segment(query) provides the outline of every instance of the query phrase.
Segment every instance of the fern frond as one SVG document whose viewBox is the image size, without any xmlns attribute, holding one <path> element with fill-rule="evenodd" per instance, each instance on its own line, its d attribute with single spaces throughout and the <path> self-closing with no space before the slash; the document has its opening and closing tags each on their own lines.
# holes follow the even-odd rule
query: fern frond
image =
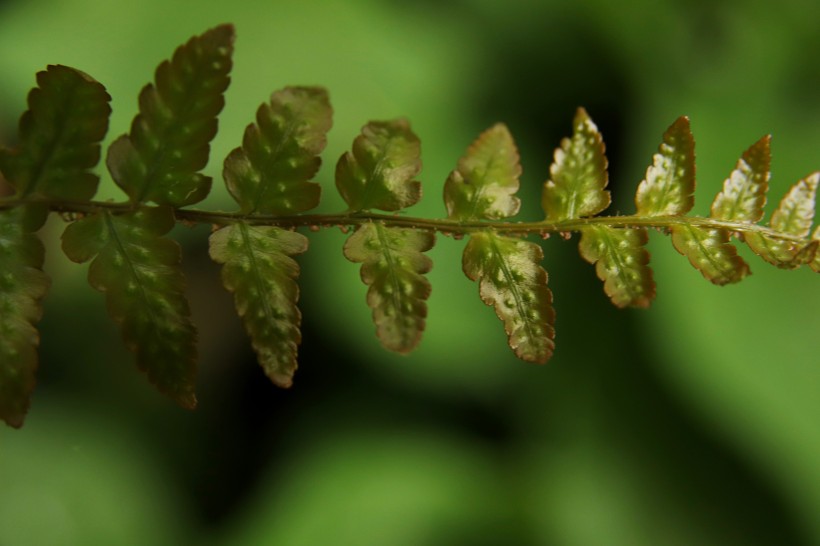
<svg viewBox="0 0 820 546">
<path fill-rule="evenodd" d="M 332 124 L 332 110 L 325 89 L 313 87 L 288 87 L 272 94 L 270 102 L 259 107 L 256 114 L 256 124 L 249 125 L 245 131 L 242 147 L 234 149 L 225 160 L 223 173 L 228 189 L 245 214 L 269 214 L 277 216 L 302 212 L 315 208 L 320 201 L 320 185 L 309 181 L 318 172 L 321 162 L 319 157 L 326 144 L 326 134 Z"/>
<path fill-rule="evenodd" d="M 494 306 L 497 315 L 504 323 L 510 346 L 518 357 L 526 361 L 543 364 L 551 357 L 554 351 L 554 331 L 555 314 L 552 304 L 552 294 L 547 285 L 547 272 L 539 265 L 543 257 L 543 250 L 536 244 L 515 238 L 500 236 L 488 231 L 472 234 L 463 254 L 463 269 L 468 278 L 479 283 L 479 292 L 482 300 L 488 305 Z"/>
<path fill-rule="evenodd" d="M 208 195 L 212 179 L 197 172 L 207 165 L 210 148 L 209 144 L 217 132 L 217 116 L 224 106 L 223 94 L 229 83 L 228 75 L 232 66 L 234 31 L 232 25 L 221 25 L 193 38 L 177 49 L 170 61 L 165 61 L 157 68 L 154 83 L 145 86 L 139 96 L 139 113 L 132 122 L 130 133 L 119 137 L 109 148 L 106 162 L 113 179 L 134 203 L 154 202 L 158 204 L 179 207 L 199 202 Z"/>
<path fill-rule="evenodd" d="M 45 209 L 36 206 L 0 211 L 0 418 L 13 427 L 22 426 L 36 382 L 35 374 L 38 364 L 37 349 L 40 337 L 36 325 L 42 315 L 42 301 L 50 285 L 50 279 L 42 270 L 44 258 L 44 246 L 32 231 L 42 226 Z"/>
<path fill-rule="evenodd" d="M 421 171 L 420 148 L 420 141 L 412 131 L 408 122 L 402 119 L 383 122 L 371 122 L 364 126 L 361 134 L 354 141 L 352 151 L 344 154 L 337 163 L 336 172 L 336 186 L 351 210 L 356 211 L 375 209 L 394 211 L 409 207 L 418 202 L 421 197 L 421 184 L 413 179 Z"/>
<path fill-rule="evenodd" d="M 185 408 L 196 407 L 194 388 L 196 368 L 196 330 L 191 322 L 188 302 L 184 294 L 185 282 L 180 267 L 181 255 L 178 243 L 163 237 L 175 224 L 173 212 L 169 207 L 146 207 L 116 216 L 107 210 L 69 224 L 63 235 L 62 248 L 71 261 L 82 263 L 93 259 L 88 272 L 88 280 L 92 287 L 106 295 L 107 309 L 113 320 L 121 326 L 123 338 L 128 349 L 136 353 L 138 367 L 146 372 L 150 381 Z"/>
<path fill-rule="evenodd" d="M 87 200 L 96 193 L 99 177 L 88 171 L 99 162 L 101 141 L 107 131 L 110 112 L 110 97 L 103 86 L 84 73 L 68 67 L 57 65 L 37 74 L 38 86 L 29 93 L 28 100 L 29 109 L 22 115 L 19 125 L 20 147 L 16 150 L 0 149 L 0 167 L 6 178 L 22 197 Z"/>
<path fill-rule="evenodd" d="M 449 218 L 462 221 L 483 219 L 494 220 L 515 215 L 520 207 L 520 199 L 514 195 L 519 190 L 519 178 L 522 172 L 517 148 L 507 127 L 503 124 L 499 123 L 485 131 L 472 143 L 467 152 L 459 161 L 457 167 L 449 176 L 444 187 L 444 198 Z"/>
<path fill-rule="evenodd" d="M 683 116 L 675 121 L 663 135 L 663 141 L 653 159 L 653 164 L 647 169 L 645 178 L 639 185 L 635 199 L 638 216 L 682 215 L 687 213 L 694 205 L 695 169 L 694 142 L 688 118 Z"/>
<path fill-rule="evenodd" d="M 242 319 L 260 363 L 268 377 L 279 387 L 291 387 L 293 375 L 297 367 L 297 348 L 301 341 L 300 325 L 302 316 L 297 306 L 299 290 L 296 280 L 299 275 L 299 266 L 291 257 L 307 250 L 309 240 L 301 234 L 274 227 L 252 226 L 242 222 L 216 230 L 210 237 L 210 256 L 215 262 L 223 264 L 222 279 L 224 287 L 234 295 L 237 312 Z"/>
<path fill-rule="evenodd" d="M 352 262 L 362 263 L 361 274 L 362 281 L 370 287 L 367 294 L 367 303 L 373 310 L 373 320 L 377 328 L 378 338 L 386 349 L 404 354 L 408 353 L 416 347 L 421 339 L 427 313 L 426 301 L 431 293 L 431 285 L 424 276 L 432 267 L 432 261 L 422 253 L 433 248 L 435 239 L 432 233 L 409 229 L 389 228 L 379 223 L 370 222 L 363 225 L 352 234 L 344 245 L 344 256 Z"/>
<path fill-rule="evenodd" d="M 766 202 L 766 195 L 770 178 L 771 146 L 771 136 L 767 135 L 746 150 L 738 161 L 736 167 L 725 181 L 722 190 L 716 197 L 711 207 L 711 217 L 717 219 L 737 222 L 758 223 L 762 218 L 764 213 L 763 208 Z"/>
<path fill-rule="evenodd" d="M 279 387 L 291 386 L 301 339 L 297 256 L 308 249 L 308 240 L 296 228 L 356 228 L 343 245 L 344 257 L 359 265 L 379 340 L 386 349 L 405 354 L 417 347 L 425 327 L 432 261 L 425 253 L 433 247 L 436 233 L 469 238 L 462 252 L 462 272 L 479 286 L 479 295 L 503 322 L 511 349 L 523 360 L 544 364 L 555 351 L 555 312 L 541 245 L 525 240 L 526 236 L 580 233 L 579 253 L 593 265 L 608 297 L 617 307 L 648 307 L 657 293 L 646 245 L 650 229 L 671 236 L 672 245 L 707 279 L 718 286 L 738 282 L 751 272 L 731 241 L 736 236 L 770 264 L 789 269 L 805 265 L 820 273 L 820 226 L 812 230 L 820 171 L 797 182 L 783 197 L 766 226 L 761 224 L 770 179 L 771 137 L 763 137 L 744 152 L 711 205 L 710 217 L 693 216 L 695 177 L 694 139 L 686 116 L 670 125 L 635 194 L 635 215 L 599 216 L 611 204 L 604 139 L 583 107 L 576 112 L 572 132 L 554 152 L 549 178 L 542 186 L 543 221 L 510 221 L 519 212 L 520 156 L 511 132 L 500 122 L 478 136 L 450 173 L 442 189 L 447 218 L 417 218 L 398 213 L 420 201 L 421 143 L 406 119 L 368 122 L 336 164 L 335 183 L 348 208 L 337 214 L 307 213 L 319 204 L 321 189 L 315 181 L 333 115 L 327 92 L 321 87 L 287 87 L 273 93 L 244 132 L 242 145 L 230 152 L 223 165 L 224 183 L 240 209 L 233 213 L 182 208 L 207 196 L 212 181 L 199 172 L 206 165 L 232 63 L 233 27 L 224 24 L 191 39 L 157 68 L 154 83 L 144 87 L 130 132 L 116 140 L 108 150 L 107 163 L 112 178 L 130 197 L 127 203 L 91 202 L 99 180 L 90 170 L 97 163 L 110 112 L 108 95 L 100 84 L 77 70 L 55 65 L 40 73 L 20 125 L 20 149 L 0 151 L 0 169 L 17 193 L 0 201 L 0 417 L 12 426 L 21 426 L 34 384 L 42 300 L 51 282 L 42 270 L 44 249 L 36 234 L 50 212 L 60 212 L 69 223 L 61 243 L 71 261 L 90 262 L 89 284 L 106 295 L 108 310 L 150 381 L 187 408 L 195 405 L 196 332 L 190 318 L 179 245 L 166 236 L 176 222 L 213 225 L 209 248 L 265 372 Z"/>
<path fill-rule="evenodd" d="M 548 221 L 556 222 L 567 219 L 596 215 L 606 209 L 611 201 L 610 192 L 605 190 L 608 183 L 607 161 L 602 136 L 584 108 L 578 108 L 573 124 L 574 130 L 572 137 L 563 139 L 560 147 L 555 150 L 553 163 L 550 168 L 551 177 L 544 185 L 542 197 L 542 205 Z"/>
<path fill-rule="evenodd" d="M 19 124 L 20 146 L 16 150 L 0 149 L 0 170 L 7 181 L 15 188 L 19 205 L 0 211 L 0 418 L 15 428 L 22 425 L 36 381 L 35 373 L 38 365 L 37 348 L 39 344 L 39 333 L 36 326 L 42 314 L 42 301 L 50 285 L 50 278 L 42 271 L 44 260 L 44 246 L 35 234 L 44 224 L 48 213 L 48 205 L 32 201 L 69 199 L 88 200 L 96 191 L 99 178 L 89 171 L 99 162 L 101 141 L 107 130 L 110 111 L 110 98 L 103 86 L 84 73 L 68 67 L 56 65 L 37 74 L 37 86 L 28 94 L 28 110 L 21 116 Z"/>
<path fill-rule="evenodd" d="M 723 285 L 738 282 L 751 273 L 750 268 L 742 258 L 738 255 L 737 250 L 730 242 L 729 234 L 726 230 L 716 229 L 704 229 L 690 225 L 676 225 L 671 228 L 672 241 L 676 250 L 688 258 L 691 264 L 702 273 L 705 278 L 717 285 Z"/>
<path fill-rule="evenodd" d="M 813 263 L 817 245 L 812 242 L 807 244 L 799 243 L 793 239 L 805 238 L 810 232 L 815 212 L 815 198 L 820 172 L 815 172 L 793 185 L 780 202 L 777 208 L 773 213 L 769 223 L 772 230 L 793 237 L 789 239 L 778 238 L 765 233 L 755 232 L 744 234 L 744 240 L 755 253 L 769 263 L 784 269 L 793 269 L 802 265 Z"/>
<path fill-rule="evenodd" d="M 596 265 L 597 276 L 604 282 L 604 291 L 617 307 L 648 307 L 656 294 L 655 284 L 649 262 L 650 258 L 645 246 L 649 239 L 645 229 L 618 229 L 605 226 L 590 226 L 582 229 L 579 250 L 582 257 L 590 263 Z"/>
</svg>

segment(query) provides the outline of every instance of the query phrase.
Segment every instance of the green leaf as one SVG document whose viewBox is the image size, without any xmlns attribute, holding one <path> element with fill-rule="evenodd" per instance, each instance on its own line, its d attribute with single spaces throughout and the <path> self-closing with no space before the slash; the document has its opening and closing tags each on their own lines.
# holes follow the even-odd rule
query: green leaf
<svg viewBox="0 0 820 546">
<path fill-rule="evenodd" d="M 130 134 L 120 136 L 109 148 L 106 162 L 113 179 L 128 195 L 132 202 L 140 203 L 148 201 L 179 207 L 199 202 L 207 196 L 211 186 L 211 178 L 198 173 L 207 165 L 210 150 L 209 143 L 217 133 L 217 116 L 224 106 L 223 94 L 229 83 L 234 35 L 233 26 L 221 25 L 193 38 L 176 50 L 171 60 L 162 62 L 155 72 L 155 83 L 146 85 L 139 95 L 139 113 L 132 122 Z"/>
<path fill-rule="evenodd" d="M 373 310 L 373 319 L 377 329 L 377 334 L 383 346 L 389 350 L 404 354 L 411 352 L 419 343 L 424 329 L 427 312 L 426 300 L 431 292 L 430 283 L 423 275 L 430 271 L 433 262 L 422 253 L 431 250 L 436 239 L 432 233 L 409 229 L 389 228 L 377 223 L 364 223 L 344 244 L 344 255 L 350 261 L 363 264 L 361 268 L 361 280 L 370 287 L 367 294 L 367 303 Z"/>
<path fill-rule="evenodd" d="M 810 232 L 815 210 L 815 195 L 820 177 L 820 172 L 815 172 L 794 184 L 783 198 L 772 215 L 769 225 L 772 229 L 799 238 L 805 238 Z M 748 232 L 743 235 L 744 240 L 754 252 L 766 261 L 780 268 L 792 269 L 808 263 L 813 265 L 816 246 L 811 243 L 807 245 L 793 241 L 755 232 Z"/>
<path fill-rule="evenodd" d="M 671 227 L 672 242 L 677 251 L 688 258 L 691 264 L 702 273 L 705 278 L 717 285 L 723 285 L 738 282 L 751 273 L 749 267 L 738 254 L 736 248 L 729 242 L 730 236 L 725 230 L 711 229 L 703 229 L 689 225 L 676 225 Z"/>
<path fill-rule="evenodd" d="M 253 226 L 241 222 L 216 230 L 210 237 L 210 256 L 215 262 L 223 264 L 222 279 L 224 287 L 234 295 L 237 312 L 242 319 L 260 363 L 268 377 L 279 387 L 291 387 L 293 375 L 297 367 L 297 348 L 301 340 L 300 326 L 301 314 L 297 306 L 299 290 L 296 280 L 299 274 L 299 265 L 290 257 L 307 251 L 308 239 L 301 234 L 275 227 Z"/>
<path fill-rule="evenodd" d="M 11 426 L 19 428 L 23 422 L 35 384 L 35 374 L 38 364 L 37 348 L 39 344 L 39 334 L 35 326 L 42 316 L 42 300 L 51 284 L 48 276 L 43 272 L 44 248 L 40 240 L 31 232 L 42 225 L 43 215 L 29 207 L 18 208 L 0 211 L 0 418 Z"/>
<path fill-rule="evenodd" d="M 766 135 L 744 152 L 728 179 L 724 181 L 723 189 L 716 197 L 711 207 L 711 217 L 716 219 L 737 222 L 757 223 L 762 219 L 770 175 L 771 151 L 770 153 L 771 135 Z"/>
<path fill-rule="evenodd" d="M 498 317 L 504 322 L 510 346 L 518 357 L 526 361 L 544 364 L 554 353 L 554 331 L 555 314 L 552 304 L 552 294 L 547 285 L 548 273 L 539 265 L 543 257 L 543 251 L 539 245 L 519 239 L 501 236 L 488 231 L 473 233 L 463 253 L 463 269 L 468 278 L 479 283 L 479 292 L 482 300 L 488 305 L 494 306 Z"/>
<path fill-rule="evenodd" d="M 110 112 L 110 98 L 103 86 L 84 73 L 65 66 L 53 65 L 37 75 L 38 87 L 31 90 L 28 97 L 28 109 L 22 116 L 19 123 L 20 149 L 12 150 L 0 149 L 0 169 L 21 197 L 39 197 L 87 201 L 96 193 L 99 177 L 88 171 L 98 163 L 100 156 L 100 142 L 107 131 Z"/>
<path fill-rule="evenodd" d="M 653 164 L 647 170 L 645 179 L 639 185 L 636 196 L 637 216 L 683 215 L 691 209 L 694 203 L 693 195 L 695 184 L 694 140 L 687 117 L 681 116 L 664 132 L 663 141 L 653 159 Z"/>
<path fill-rule="evenodd" d="M 520 208 L 520 200 L 513 195 L 519 190 L 519 178 L 521 174 L 518 151 L 511 135 L 505 125 L 499 123 L 484 132 L 471 144 L 466 153 L 458 162 L 457 168 L 449 175 L 444 188 L 444 196 L 449 218 L 465 221 L 483 219 L 494 220 L 514 216 Z"/>
<path fill-rule="evenodd" d="M 545 183 L 542 198 L 542 205 L 548 221 L 555 222 L 568 219 L 596 215 L 608 207 L 611 201 L 610 193 L 604 189 L 608 183 L 607 162 L 603 140 L 596 126 L 583 108 L 578 108 L 573 124 L 574 128 L 572 137 L 563 139 L 560 147 L 555 150 L 553 163 L 550 168 L 551 178 Z"/>
<path fill-rule="evenodd" d="M 303 212 L 319 205 L 320 185 L 308 181 L 318 172 L 321 162 L 319 157 L 326 144 L 326 135 L 332 124 L 332 110 L 326 90 L 316 87 L 288 87 L 273 93 L 269 103 L 260 106 L 256 114 L 256 124 L 249 125 L 245 130 L 242 147 L 234 149 L 225 160 L 223 173 L 228 189 L 244 213 L 283 215 Z"/>
<path fill-rule="evenodd" d="M 189 306 L 184 294 L 185 282 L 180 266 L 181 254 L 177 243 L 163 236 L 175 225 L 173 211 L 167 207 L 148 207 L 117 215 L 104 211 L 69 224 L 63 235 L 62 246 L 68 258 L 80 264 L 93 258 L 87 275 L 91 286 L 105 294 L 109 314 L 121 327 L 126 347 L 136 353 L 137 365 L 160 391 L 172 397 L 183 407 L 192 408 L 196 405 L 194 390 L 196 354 L 196 332 L 190 320 Z"/>
<path fill-rule="evenodd" d="M 754 232 L 748 232 L 743 235 L 743 239 L 753 252 L 769 263 L 783 269 L 794 269 L 811 262 L 813 257 L 813 245 L 802 245 L 794 241 L 777 238 L 766 234 Z"/>
<path fill-rule="evenodd" d="M 799 237 L 807 237 L 810 232 L 815 212 L 815 199 L 818 182 L 820 178 L 820 172 L 815 172 L 794 184 L 783 198 L 772 215 L 769 225 L 772 229 Z"/>
<path fill-rule="evenodd" d="M 417 203 L 421 197 L 421 183 L 412 179 L 421 171 L 420 148 L 420 141 L 410 128 L 408 121 L 403 119 L 382 122 L 371 122 L 364 126 L 360 135 L 354 140 L 352 152 L 347 152 L 340 158 L 336 168 L 336 186 L 351 210 L 356 211 L 374 209 L 389 211 L 397 211 Z"/>
<path fill-rule="evenodd" d="M 604 282 L 604 290 L 614 304 L 619 307 L 648 307 L 656 294 L 652 271 L 648 265 L 650 257 L 645 247 L 649 237 L 644 229 L 621 229 L 604 226 L 587 226 L 582 229 L 579 250 L 582 257 L 588 262 L 596 265 L 597 276 Z"/>
</svg>

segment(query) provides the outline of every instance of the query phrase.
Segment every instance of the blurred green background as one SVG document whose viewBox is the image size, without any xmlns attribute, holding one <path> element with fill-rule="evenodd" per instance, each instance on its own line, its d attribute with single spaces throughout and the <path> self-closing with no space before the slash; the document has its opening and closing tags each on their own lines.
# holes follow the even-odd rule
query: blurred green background
<svg viewBox="0 0 820 546">
<path fill-rule="evenodd" d="M 195 322 L 200 330 L 199 410 L 187 413 L 154 392 L 137 370 L 105 313 L 102 297 L 85 284 L 86 269 L 66 262 L 56 247 L 63 224 L 55 217 L 42 232 L 50 250 L 45 268 L 55 278 L 43 318 L 40 381 L 23 430 L 0 429 L 0 545 L 151 544 L 276 545 L 820 545 L 820 284 L 810 270 L 778 271 L 742 249 L 755 274 L 738 286 L 711 286 L 658 234 L 650 242 L 659 294 L 650 311 L 615 310 L 573 242 L 550 239 L 543 244 L 558 316 L 558 353 L 544 368 L 518 362 L 506 347 L 503 327 L 460 271 L 461 242 L 439 236 L 435 250 L 428 328 L 420 348 L 408 358 L 386 353 L 376 341 L 357 268 L 340 255 L 344 235 L 333 229 L 311 235 L 311 249 L 301 260 L 304 339 L 294 388 L 276 390 L 261 373 L 206 248 L 208 227 L 179 228 Z M 535 2 L 531 0 L 353 1 L 279 0 L 211 3 L 190 1 L 0 0 L 0 143 L 11 144 L 34 74 L 49 64 L 66 64 L 88 72 L 109 88 L 114 112 L 107 142 L 125 131 L 136 110 L 136 94 L 178 44 L 220 22 L 237 26 L 235 65 L 208 172 L 217 182 L 203 208 L 232 209 L 220 176 L 221 162 L 271 91 L 291 83 L 327 86 L 337 113 L 319 180 L 325 189 L 321 212 L 343 208 L 333 186 L 332 167 L 367 120 L 407 116 L 423 143 L 425 198 L 410 213 L 443 217 L 442 183 L 473 137 L 497 120 L 507 122 L 522 151 L 522 219 L 538 219 L 540 190 L 559 139 L 568 134 L 575 107 L 585 105 L 607 141 L 614 204 L 609 212 L 632 213 L 634 191 L 666 127 L 680 114 L 690 115 L 699 155 L 696 212 L 703 215 L 742 151 L 766 133 L 773 133 L 773 175 L 769 212 L 792 182 L 820 167 L 820 34 L 816 33 L 817 7 L 813 0 Z M 100 199 L 122 197 L 105 176 Z"/>
</svg>

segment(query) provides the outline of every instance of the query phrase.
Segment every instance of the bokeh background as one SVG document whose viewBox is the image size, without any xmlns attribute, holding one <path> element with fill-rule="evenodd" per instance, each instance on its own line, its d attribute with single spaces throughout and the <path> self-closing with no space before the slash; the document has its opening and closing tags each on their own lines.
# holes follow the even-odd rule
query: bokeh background
<svg viewBox="0 0 820 546">
<path fill-rule="evenodd" d="M 40 382 L 24 429 L 0 428 L 0 545 L 134 544 L 281 545 L 801 545 L 820 544 L 820 284 L 812 271 L 779 271 L 741 249 L 755 274 L 737 286 L 711 286 L 657 233 L 650 242 L 659 294 L 650 311 L 614 309 L 591 268 L 578 257 L 576 242 L 551 239 L 543 243 L 558 316 L 557 355 L 544 367 L 521 363 L 507 349 L 502 326 L 459 269 L 463 242 L 439 236 L 435 250 L 428 327 L 421 347 L 408 358 L 388 354 L 376 341 L 357 267 L 341 257 L 344 235 L 333 229 L 311 234 L 311 250 L 301 258 L 304 337 L 295 385 L 289 392 L 273 388 L 259 369 L 206 247 L 208 227 L 179 228 L 195 323 L 200 327 L 199 410 L 186 413 L 155 392 L 138 372 L 105 313 L 102 297 L 85 284 L 86 269 L 67 262 L 56 248 L 63 223 L 55 217 L 41 233 L 51 249 L 45 266 L 54 279 L 43 318 Z M 634 191 L 666 127 L 679 115 L 689 114 L 697 144 L 698 188 L 695 212 L 703 215 L 741 152 L 766 133 L 773 133 L 773 176 L 769 212 L 789 185 L 820 166 L 820 40 L 817 5 L 812 0 L 582 1 L 483 0 L 349 1 L 284 0 L 239 2 L 51 0 L 0 0 L 0 142 L 11 145 L 35 72 L 55 62 L 80 68 L 107 85 L 114 110 L 107 143 L 126 130 L 136 110 L 136 94 L 178 44 L 216 24 L 233 21 L 237 29 L 235 67 L 207 171 L 217 182 L 203 208 L 232 209 L 220 177 L 221 162 L 271 91 L 289 84 L 320 84 L 329 88 L 336 113 L 319 180 L 325 189 L 321 212 L 343 208 L 332 182 L 332 167 L 367 120 L 408 116 L 422 141 L 424 198 L 410 213 L 443 217 L 442 183 L 474 136 L 496 121 L 506 121 L 520 146 L 524 168 L 521 219 L 539 219 L 539 195 L 556 145 L 568 132 L 576 106 L 585 106 L 605 136 L 616 212 L 632 213 Z M 105 176 L 98 199 L 122 198 Z"/>
</svg>

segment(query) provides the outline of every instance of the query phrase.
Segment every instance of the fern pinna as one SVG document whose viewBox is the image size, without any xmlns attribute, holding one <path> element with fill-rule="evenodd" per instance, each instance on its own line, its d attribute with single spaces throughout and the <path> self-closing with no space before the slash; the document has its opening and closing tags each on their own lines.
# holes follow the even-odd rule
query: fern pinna
<svg viewBox="0 0 820 546">
<path fill-rule="evenodd" d="M 542 195 L 543 221 L 510 222 L 519 210 L 520 159 L 512 136 L 504 124 L 494 125 L 472 142 L 443 185 L 446 219 L 424 219 L 394 214 L 420 201 L 420 142 L 405 119 L 369 122 L 335 166 L 336 187 L 349 208 L 340 214 L 308 214 L 319 203 L 321 187 L 313 181 L 333 118 L 327 91 L 316 87 L 289 87 L 276 92 L 258 110 L 241 143 L 224 161 L 223 178 L 239 210 L 229 213 L 187 208 L 208 196 L 212 180 L 200 172 L 206 165 L 231 67 L 234 28 L 224 24 L 190 40 L 157 68 L 154 83 L 143 88 L 131 130 L 107 149 L 106 164 L 112 179 L 129 198 L 121 203 L 92 201 L 100 179 L 91 171 L 98 163 L 110 112 L 109 97 L 102 85 L 80 71 L 52 65 L 38 75 L 20 123 L 20 146 L 0 151 L 0 170 L 14 193 L 0 202 L 0 415 L 10 426 L 21 427 L 34 386 L 39 338 L 36 326 L 50 281 L 43 271 L 44 247 L 36 234 L 51 211 L 68 220 L 61 246 L 72 262 L 89 262 L 88 283 L 105 295 L 108 310 L 150 381 L 184 407 L 195 407 L 196 329 L 191 322 L 179 245 L 166 236 L 176 222 L 211 224 L 210 257 L 222 266 L 222 284 L 231 293 L 260 363 L 273 382 L 286 388 L 292 383 L 300 340 L 299 266 L 294 257 L 308 250 L 308 238 L 295 229 L 319 226 L 353 228 L 342 250 L 348 261 L 359 263 L 379 341 L 387 350 L 410 353 L 422 339 L 431 287 L 425 275 L 433 265 L 426 253 L 434 246 L 436 233 L 467 238 L 461 263 L 465 275 L 478 283 L 479 296 L 502 320 L 512 349 L 522 360 L 544 364 L 554 352 L 555 313 L 541 246 L 525 237 L 580 232 L 579 254 L 594 266 L 608 296 L 617 307 L 647 307 L 656 295 L 646 247 L 650 228 L 670 235 L 675 248 L 711 282 L 721 285 L 741 281 L 750 271 L 731 241 L 737 237 L 766 261 L 782 268 L 810 267 L 820 273 L 820 227 L 811 232 L 819 172 L 800 180 L 783 197 L 766 226 L 761 224 L 769 179 L 770 137 L 764 137 L 745 151 L 712 204 L 710 217 L 690 216 L 695 182 L 694 143 L 687 117 L 671 124 L 637 191 L 634 215 L 597 216 L 609 206 L 607 163 L 602 136 L 584 109 L 577 110 L 571 134 L 556 151 Z"/>
</svg>

